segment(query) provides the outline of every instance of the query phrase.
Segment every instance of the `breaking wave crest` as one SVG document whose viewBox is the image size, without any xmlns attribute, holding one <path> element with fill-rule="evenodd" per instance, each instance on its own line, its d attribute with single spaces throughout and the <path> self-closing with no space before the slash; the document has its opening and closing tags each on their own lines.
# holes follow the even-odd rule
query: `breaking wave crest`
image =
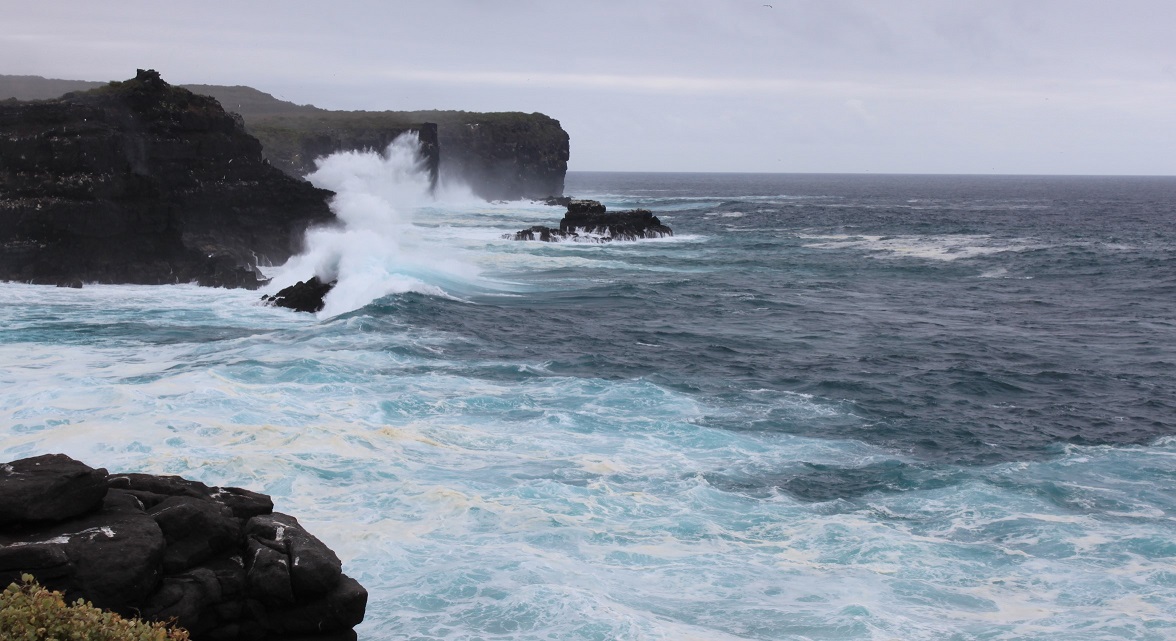
<svg viewBox="0 0 1176 641">
<path fill-rule="evenodd" d="M 336 287 L 326 296 L 322 317 L 331 317 L 358 309 L 384 296 L 410 292 L 449 297 L 452 291 L 478 280 L 478 269 L 413 224 L 420 210 L 435 203 L 436 197 L 415 131 L 400 135 L 382 151 L 343 151 L 315 161 L 317 169 L 306 177 L 313 185 L 336 192 L 329 204 L 339 221 L 336 225 L 307 230 L 304 245 L 306 249 L 277 270 L 269 289 L 276 290 L 317 275 L 323 281 L 337 281 Z M 462 185 L 447 180 L 441 192 L 462 201 L 469 193 Z"/>
</svg>

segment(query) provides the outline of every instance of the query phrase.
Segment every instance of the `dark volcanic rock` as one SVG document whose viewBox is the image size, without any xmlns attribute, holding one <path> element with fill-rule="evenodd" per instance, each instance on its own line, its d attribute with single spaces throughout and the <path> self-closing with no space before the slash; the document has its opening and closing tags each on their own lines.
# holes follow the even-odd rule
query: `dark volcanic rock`
<svg viewBox="0 0 1176 641">
<path fill-rule="evenodd" d="M 51 454 L 17 461 L 0 466 L 0 524 L 28 521 L 60 521 L 99 509 L 107 492 L 107 470 L 101 469 L 95 470 L 65 455 Z"/>
<path fill-rule="evenodd" d="M 297 311 L 315 313 L 322 310 L 325 304 L 324 298 L 336 284 L 336 280 L 324 284 L 316 275 L 310 279 L 282 289 L 272 296 L 263 296 L 262 301 L 269 305 L 288 308 Z"/>
<path fill-rule="evenodd" d="M 551 206 L 568 207 L 573 199 L 567 196 L 552 196 L 540 200 L 546 205 Z"/>
<path fill-rule="evenodd" d="M 315 161 L 340 151 L 373 151 L 382 153 L 399 136 L 406 133 L 415 133 L 419 142 L 421 168 L 428 174 L 431 187 L 436 186 L 440 161 L 437 124 L 432 123 L 410 124 L 379 123 L 358 119 L 354 121 L 310 118 L 271 117 L 259 122 L 247 122 L 249 132 L 262 142 L 264 155 L 272 164 L 290 176 L 300 179 L 318 169 Z"/>
<path fill-rule="evenodd" d="M 503 113 L 425 112 L 414 115 L 438 122 L 442 177 L 455 176 L 467 183 L 476 194 L 488 200 L 514 200 L 526 198 L 540 198 L 553 194 L 562 194 L 570 154 L 569 137 L 558 121 L 543 114 Z"/>
<path fill-rule="evenodd" d="M 487 200 L 537 199 L 562 194 L 569 155 L 569 137 L 558 121 L 540 113 L 482 113 L 459 111 L 394 112 L 332 111 L 308 105 L 298 105 L 246 86 L 184 85 L 187 90 L 217 99 L 228 111 L 241 114 L 248 131 L 261 141 L 266 159 L 290 175 L 298 178 L 313 170 L 315 157 L 341 150 L 382 149 L 401 132 L 416 131 L 419 136 L 426 167 L 433 176 L 457 177 L 468 183 L 475 193 Z M 102 83 L 54 80 L 30 76 L 0 76 L 0 100 L 12 96 L 22 100 L 52 98 L 65 92 L 88 90 Z"/>
<path fill-rule="evenodd" d="M 59 454 L 0 465 L 12 478 L 58 476 L 58 480 L 0 484 L 0 497 L 14 505 L 28 505 L 50 487 L 69 488 L 101 474 L 100 509 L 58 522 L 11 517 L 0 521 L 0 587 L 30 572 L 45 586 L 63 591 L 69 600 L 84 598 L 102 607 L 155 620 L 175 619 L 192 633 L 194 641 L 355 639 L 351 628 L 363 620 L 367 591 L 343 573 L 339 557 L 290 516 L 272 512 L 270 497 L 236 488 L 214 488 L 178 477 L 137 474 L 105 475 Z"/>
<path fill-rule="evenodd" d="M 568 199 L 566 203 L 567 211 L 557 230 L 544 226 L 534 226 L 505 237 L 517 240 L 535 240 L 554 242 L 565 240 L 599 242 L 672 236 L 673 232 L 648 210 L 635 210 L 609 213 L 599 201 Z"/>
<path fill-rule="evenodd" d="M 194 281 L 208 286 L 257 287 L 261 281 L 255 266 L 282 263 L 298 248 L 305 227 L 334 219 L 325 202 L 330 193 L 289 177 L 263 160 L 260 142 L 246 133 L 240 119 L 226 113 L 215 100 L 166 84 L 155 71 L 140 71 L 134 79 L 44 102 L 0 102 L 0 279 L 52 284 L 87 281 L 156 284 Z"/>
<path fill-rule="evenodd" d="M 149 596 L 159 579 L 165 542 L 159 528 L 132 496 L 112 490 L 104 500 L 101 511 L 46 527 L 32 527 L 27 523 L 9 523 L 6 532 L 0 532 L 0 583 L 7 585 L 25 572 L 33 574 L 46 586 L 64 592 L 68 601 L 83 597 L 99 607 L 125 612 Z"/>
<path fill-rule="evenodd" d="M 569 199 L 566 206 L 567 210 L 566 216 L 580 216 L 597 215 L 606 213 L 606 207 L 598 201 L 583 199 Z"/>
</svg>

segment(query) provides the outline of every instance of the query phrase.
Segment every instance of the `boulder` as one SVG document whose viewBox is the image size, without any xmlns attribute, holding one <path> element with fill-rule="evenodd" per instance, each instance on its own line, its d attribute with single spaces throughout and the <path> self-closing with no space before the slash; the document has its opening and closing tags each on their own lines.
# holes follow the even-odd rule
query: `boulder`
<svg viewBox="0 0 1176 641">
<path fill-rule="evenodd" d="M 323 309 L 325 297 L 333 288 L 338 281 L 333 281 L 325 283 L 315 276 L 306 281 L 302 281 L 282 289 L 272 296 L 262 296 L 262 301 L 269 305 L 288 308 L 297 311 L 315 313 Z"/>
<path fill-rule="evenodd" d="M 78 516 L 99 508 L 107 492 L 107 470 L 92 468 L 63 454 L 50 454 L 16 461 L 0 466 L 0 525 L 29 521 L 59 521 Z"/>
<path fill-rule="evenodd" d="M 144 512 L 141 505 L 133 496 L 112 490 L 106 496 L 100 511 L 45 527 L 25 527 L 0 534 L 0 583 L 7 586 L 25 572 L 32 574 L 46 586 L 64 592 L 68 601 L 82 597 L 99 607 L 126 612 L 145 600 L 155 589 L 161 574 L 161 564 L 165 543 L 163 535 L 155 521 Z"/>
<path fill-rule="evenodd" d="M 340 559 L 324 543 L 306 531 L 294 517 L 274 512 L 270 497 L 238 488 L 217 488 L 179 477 L 138 474 L 107 474 L 62 455 L 48 455 L 0 465 L 0 494 L 8 517 L 0 523 L 0 587 L 18 579 L 23 572 L 34 575 L 44 586 L 63 591 L 69 600 L 81 598 L 126 615 L 139 615 L 152 620 L 176 620 L 199 641 L 287 640 L 293 638 L 324 641 L 355 638 L 352 628 L 363 619 L 368 594 L 357 582 L 343 574 Z M 54 487 L 75 500 L 53 502 Z M 52 509 L 37 507 L 37 497 L 48 501 Z"/>
</svg>

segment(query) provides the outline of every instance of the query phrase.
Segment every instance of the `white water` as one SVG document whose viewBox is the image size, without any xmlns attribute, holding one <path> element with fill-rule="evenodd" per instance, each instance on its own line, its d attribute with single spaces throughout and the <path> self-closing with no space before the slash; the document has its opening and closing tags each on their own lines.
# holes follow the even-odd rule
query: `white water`
<svg viewBox="0 0 1176 641">
<path fill-rule="evenodd" d="M 415 131 L 398 136 L 384 151 L 347 151 L 316 160 L 316 171 L 306 177 L 313 185 L 336 192 L 329 205 L 339 220 L 339 225 L 312 229 L 306 233 L 306 250 L 275 271 L 268 293 L 314 276 L 326 282 L 339 281 L 327 296 L 320 317 L 331 317 L 354 310 L 387 295 L 413 292 L 447 297 L 446 284 L 470 284 L 479 281 L 479 269 L 461 255 L 459 250 L 440 241 L 414 223 L 423 208 L 437 204 L 438 198 L 433 192 Z M 468 189 L 452 180 L 438 186 L 443 200 L 467 204 L 472 198 Z"/>
<path fill-rule="evenodd" d="M 0 461 L 57 451 L 112 470 L 178 474 L 214 485 L 237 485 L 267 493 L 327 543 L 371 593 L 361 640 L 775 640 L 1171 639 L 1176 631 L 1172 493 L 1166 481 L 1176 478 L 1176 439 L 1163 439 L 1151 446 L 1071 447 L 1046 460 L 941 470 L 962 480 L 944 486 L 809 503 L 771 487 L 771 478 L 816 464 L 855 468 L 892 460 L 919 463 L 862 442 L 711 428 L 706 417 L 777 412 L 781 422 L 820 420 L 847 412 L 847 406 L 806 395 L 757 389 L 757 406 L 742 409 L 639 379 L 553 376 L 543 356 L 525 353 L 505 362 L 453 356 L 478 337 L 456 335 L 382 311 L 321 319 L 257 305 L 253 292 L 176 287 L 88 286 L 80 291 L 3 283 L 0 326 Z M 460 292 L 514 271 L 573 269 L 614 281 L 650 264 L 627 260 L 682 243 L 682 236 L 652 245 L 552 245 L 501 240 L 500 233 L 547 221 L 553 209 L 523 204 L 455 203 L 421 194 L 410 156 L 387 153 L 332 159 L 346 226 L 323 236 L 300 261 L 303 279 L 318 269 L 353 281 L 355 296 L 336 307 L 343 310 L 385 290 Z M 981 237 L 903 237 L 896 244 L 864 236 L 862 245 L 828 247 L 943 260 L 971 250 L 1019 246 Z M 766 492 L 752 495 L 722 487 L 721 478 L 768 480 Z M 594 346 L 570 339 L 567 349 L 591 354 Z M 690 240 L 690 246 L 712 247 L 717 235 Z M 453 271 L 435 268 L 448 260 L 462 267 Z M 354 249 L 368 261 L 345 260 Z"/>
</svg>

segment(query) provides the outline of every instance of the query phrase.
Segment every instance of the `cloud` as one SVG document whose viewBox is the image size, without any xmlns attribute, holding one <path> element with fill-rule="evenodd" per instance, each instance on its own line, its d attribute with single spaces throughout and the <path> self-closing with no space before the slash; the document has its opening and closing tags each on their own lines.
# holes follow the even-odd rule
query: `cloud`
<svg viewBox="0 0 1176 641">
<path fill-rule="evenodd" d="M 542 111 L 559 119 L 573 136 L 573 168 L 830 171 L 982 171 L 1175 173 L 1176 39 L 1170 38 L 1176 3 L 1159 0 L 1032 0 L 776 0 L 769 11 L 758 1 L 666 0 L 576 2 L 439 0 L 404 4 L 357 0 L 336 3 L 208 1 L 200 5 L 127 0 L 116 5 L 77 0 L 11 4 L 0 39 L 1 72 L 97 80 L 128 78 L 137 67 L 155 66 L 171 82 L 247 84 L 297 102 L 342 109 L 449 109 Z"/>
</svg>

